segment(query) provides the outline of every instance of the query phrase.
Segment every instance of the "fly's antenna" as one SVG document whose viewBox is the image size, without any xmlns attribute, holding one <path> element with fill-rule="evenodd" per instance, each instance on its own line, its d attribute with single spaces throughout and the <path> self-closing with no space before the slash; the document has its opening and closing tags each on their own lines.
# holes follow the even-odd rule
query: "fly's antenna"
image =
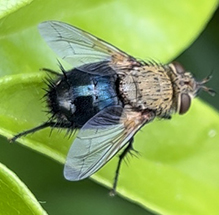
<svg viewBox="0 0 219 215">
<path fill-rule="evenodd" d="M 216 93 L 213 89 L 206 86 L 204 85 L 207 83 L 211 80 L 213 76 L 212 77 L 212 73 L 209 75 L 200 82 L 197 82 L 197 87 L 199 91 L 200 89 L 205 91 L 211 95 L 211 96 L 215 96 Z"/>
</svg>

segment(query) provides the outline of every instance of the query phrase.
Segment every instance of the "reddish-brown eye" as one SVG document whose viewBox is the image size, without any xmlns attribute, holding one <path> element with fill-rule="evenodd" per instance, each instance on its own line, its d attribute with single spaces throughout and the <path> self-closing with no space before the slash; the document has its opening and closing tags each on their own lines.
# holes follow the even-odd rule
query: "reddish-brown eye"
<svg viewBox="0 0 219 215">
<path fill-rule="evenodd" d="M 187 94 L 181 94 L 180 101 L 179 106 L 180 104 L 179 113 L 180 115 L 181 113 L 181 115 L 187 112 L 190 107 L 191 103 L 191 97 Z"/>
<path fill-rule="evenodd" d="M 177 73 L 180 74 L 184 73 L 185 71 L 184 67 L 179 63 L 175 61 L 175 62 L 172 63 L 175 67 Z"/>
</svg>

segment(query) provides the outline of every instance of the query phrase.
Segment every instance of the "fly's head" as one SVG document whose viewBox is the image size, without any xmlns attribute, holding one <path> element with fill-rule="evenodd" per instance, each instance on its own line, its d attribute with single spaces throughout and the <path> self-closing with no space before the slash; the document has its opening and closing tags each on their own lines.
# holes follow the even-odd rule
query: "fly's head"
<svg viewBox="0 0 219 215">
<path fill-rule="evenodd" d="M 203 90 L 208 92 L 209 94 L 213 95 L 216 93 L 212 90 L 204 85 L 211 79 L 211 76 L 206 77 L 206 78 L 199 82 L 195 80 L 195 79 L 190 72 L 186 72 L 182 65 L 177 62 L 172 62 L 174 63 L 169 64 L 170 70 L 170 75 L 169 73 L 172 82 L 173 90 L 173 107 L 174 111 L 180 114 L 182 114 L 186 113 L 189 109 L 191 104 L 191 100 L 195 97 L 196 97 L 200 90 Z"/>
</svg>

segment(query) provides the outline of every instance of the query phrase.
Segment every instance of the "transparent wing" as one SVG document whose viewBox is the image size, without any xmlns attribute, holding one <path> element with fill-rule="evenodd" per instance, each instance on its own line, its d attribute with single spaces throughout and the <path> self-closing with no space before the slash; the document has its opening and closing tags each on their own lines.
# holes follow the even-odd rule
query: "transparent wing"
<svg viewBox="0 0 219 215">
<path fill-rule="evenodd" d="M 86 32 L 75 27 L 62 22 L 54 21 L 45 21 L 47 22 L 40 23 L 38 27 L 41 35 L 53 51 L 55 51 L 60 57 L 64 59 L 68 62 L 75 67 L 77 67 L 81 65 L 86 64 L 105 61 L 120 62 L 135 61 L 135 59 L 120 50 L 96 37 Z"/>
<path fill-rule="evenodd" d="M 141 113 L 131 112 L 131 114 L 126 110 L 119 106 L 114 106 L 106 108 L 89 120 L 82 128 L 78 134 L 69 151 L 66 162 L 64 170 L 64 175 L 66 179 L 74 181 L 83 179 L 90 176 L 99 169 L 115 155 L 130 139 L 138 130 L 148 119 L 141 117 Z"/>
</svg>

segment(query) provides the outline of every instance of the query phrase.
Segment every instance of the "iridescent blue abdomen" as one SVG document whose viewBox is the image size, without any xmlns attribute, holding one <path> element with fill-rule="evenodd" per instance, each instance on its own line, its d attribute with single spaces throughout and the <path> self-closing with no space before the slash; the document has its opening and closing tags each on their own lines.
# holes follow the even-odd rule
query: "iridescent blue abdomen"
<svg viewBox="0 0 219 215">
<path fill-rule="evenodd" d="M 77 128 L 81 128 L 89 119 L 95 115 L 100 111 L 106 107 L 116 105 L 122 105 L 122 104 L 117 94 L 117 75 L 110 75 L 102 76 L 81 71 L 78 69 L 74 69 L 67 72 L 60 76 L 54 83 L 50 83 L 48 93 L 48 105 L 52 113 L 55 113 L 53 117 L 57 119 L 57 121 L 61 123 L 70 122 L 72 123 L 72 127 Z"/>
</svg>

